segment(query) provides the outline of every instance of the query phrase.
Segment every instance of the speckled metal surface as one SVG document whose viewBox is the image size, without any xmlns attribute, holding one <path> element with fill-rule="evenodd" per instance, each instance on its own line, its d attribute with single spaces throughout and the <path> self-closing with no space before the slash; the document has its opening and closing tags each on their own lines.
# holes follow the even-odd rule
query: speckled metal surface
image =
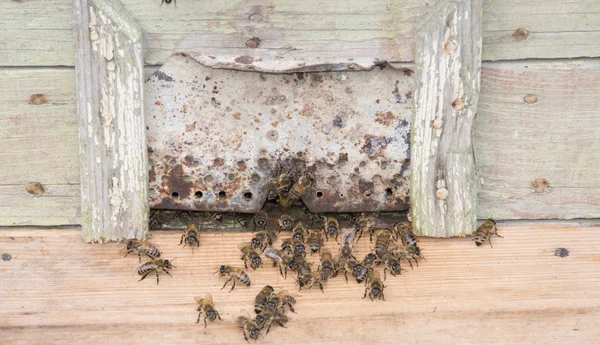
<svg viewBox="0 0 600 345">
<path fill-rule="evenodd" d="M 316 181 L 301 199 L 312 212 L 353 212 L 398 211 L 408 209 L 410 120 L 412 101 L 412 69 L 378 68 L 364 72 L 334 72 L 275 74 L 265 74 L 208 68 L 185 56 L 177 55 L 171 58 L 145 82 L 145 103 L 150 165 L 150 204 L 151 208 L 212 211 L 258 212 L 266 200 L 267 193 L 263 186 L 283 166 L 294 174 L 309 173 Z"/>
</svg>

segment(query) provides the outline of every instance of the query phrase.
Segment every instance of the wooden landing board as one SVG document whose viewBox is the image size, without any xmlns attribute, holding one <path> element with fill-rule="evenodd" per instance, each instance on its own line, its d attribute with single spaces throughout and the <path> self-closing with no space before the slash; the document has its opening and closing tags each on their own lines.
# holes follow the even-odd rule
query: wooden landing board
<svg viewBox="0 0 600 345">
<path fill-rule="evenodd" d="M 411 31 L 425 10 L 433 6 L 425 2 L 412 0 L 394 1 L 387 0 L 328 2 L 313 0 L 300 2 L 289 0 L 240 2 L 236 1 L 222 1 L 214 2 L 179 0 L 177 6 L 162 4 L 160 0 L 121 0 L 144 28 L 147 45 L 145 56 L 147 64 L 160 64 L 174 52 L 198 48 L 211 52 L 220 49 L 235 54 L 244 51 L 250 54 L 275 55 L 285 51 L 283 55 L 313 53 L 322 57 L 333 54 L 340 56 L 368 56 L 384 59 L 412 60 L 414 43 Z M 600 6 L 596 0 L 538 0 L 530 2 L 515 0 L 486 0 L 483 5 L 483 60 L 543 58 L 591 57 L 600 55 L 600 45 L 596 44 L 600 38 Z M 74 66 L 75 59 L 72 26 L 72 1 L 47 0 L 42 3 L 35 1 L 0 1 L 0 53 L 2 66 Z M 253 50 L 246 48 L 245 43 L 253 35 L 262 39 L 262 48 Z M 512 36 L 518 28 L 528 29 L 529 37 L 519 40 Z"/>
<path fill-rule="evenodd" d="M 600 227 L 523 226 L 519 227 L 499 227 L 499 231 L 505 238 L 494 238 L 494 249 L 488 246 L 476 247 L 470 239 L 422 239 L 420 243 L 427 261 L 397 277 L 388 277 L 385 291 L 386 301 L 362 300 L 363 286 L 338 277 L 328 282 L 322 294 L 318 289 L 296 292 L 291 277 L 284 281 L 273 268 L 267 267 L 251 273 L 252 287 L 239 286 L 231 293 L 220 289 L 223 282 L 211 274 L 219 264 L 241 264 L 236 244 L 250 239 L 251 233 L 201 233 L 201 245 L 195 252 L 178 247 L 180 232 L 156 232 L 153 239 L 167 258 L 177 257 L 172 277 L 162 276 L 158 286 L 152 277 L 137 283 L 137 257 L 122 258 L 118 252 L 123 244 L 84 245 L 77 230 L 0 230 L 0 252 L 12 255 L 12 261 L 0 261 L 0 293 L 3 297 L 0 312 L 0 336 L 5 344 L 97 344 L 200 344 L 244 344 L 241 332 L 233 324 L 232 317 L 252 309 L 254 295 L 266 284 L 287 289 L 297 294 L 296 314 L 291 314 L 287 329 L 275 328 L 258 343 L 273 344 L 327 343 L 389 344 L 408 339 L 420 344 L 498 344 L 531 343 L 546 344 L 564 340 L 576 344 L 596 344 L 600 333 Z M 197 316 L 193 297 L 211 292 L 224 321 L 209 324 L 207 328 L 194 324 Z M 553 256 L 556 247 L 567 247 L 572 253 L 566 258 Z M 358 257 L 363 257 L 369 245 L 363 238 L 357 248 Z M 330 241 L 327 246 L 336 249 Z"/>
</svg>

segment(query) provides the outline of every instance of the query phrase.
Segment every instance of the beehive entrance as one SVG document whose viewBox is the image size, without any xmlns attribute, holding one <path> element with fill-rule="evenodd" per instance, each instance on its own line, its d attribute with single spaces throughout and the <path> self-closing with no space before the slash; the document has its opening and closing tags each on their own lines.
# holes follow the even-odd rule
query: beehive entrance
<svg viewBox="0 0 600 345">
<path fill-rule="evenodd" d="M 205 67 L 188 57 L 179 55 L 171 58 L 145 82 L 145 107 L 150 169 L 150 207 L 161 209 L 253 213 L 261 209 L 268 197 L 264 185 L 282 166 L 296 176 L 306 172 L 314 178 L 314 184 L 301 199 L 311 212 L 355 212 L 400 211 L 408 209 L 411 99 L 413 78 L 406 71 L 383 67 L 365 72 L 334 72 L 275 74 L 235 71 Z"/>
</svg>

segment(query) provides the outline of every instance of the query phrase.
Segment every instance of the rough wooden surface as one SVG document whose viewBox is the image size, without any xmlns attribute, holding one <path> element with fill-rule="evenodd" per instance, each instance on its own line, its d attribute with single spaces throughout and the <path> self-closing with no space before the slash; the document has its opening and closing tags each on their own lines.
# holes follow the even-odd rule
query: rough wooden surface
<svg viewBox="0 0 600 345">
<path fill-rule="evenodd" d="M 328 282 L 322 294 L 318 289 L 296 292 L 291 276 L 285 281 L 270 266 L 251 273 L 252 287 L 239 286 L 231 293 L 220 289 L 224 281 L 211 274 L 217 264 L 241 264 L 236 244 L 250 239 L 250 233 L 200 234 L 201 246 L 192 254 L 190 248 L 178 248 L 180 232 L 157 232 L 152 239 L 168 258 L 177 257 L 172 277 L 162 276 L 158 286 L 152 276 L 139 283 L 137 256 L 121 257 L 122 244 L 85 245 L 78 230 L 4 230 L 0 232 L 0 252 L 11 254 L 12 261 L 0 261 L 0 293 L 4 296 L 0 313 L 0 335 L 6 344 L 95 344 L 99 342 L 109 344 L 245 344 L 241 333 L 233 324 L 232 317 L 252 311 L 252 298 L 266 283 L 297 293 L 296 314 L 291 314 L 287 329 L 275 328 L 259 342 L 267 344 L 344 343 L 365 344 L 390 344 L 405 338 L 421 344 L 546 344 L 564 340 L 578 344 L 596 344 L 600 334 L 600 227 L 583 228 L 550 226 L 508 227 L 500 226 L 499 231 L 505 239 L 494 238 L 494 249 L 488 246 L 476 247 L 470 239 L 421 239 L 421 246 L 427 259 L 401 276 L 387 278 L 385 291 L 386 301 L 362 300 L 364 287 L 354 282 L 347 284 L 341 276 Z M 208 292 L 212 293 L 223 320 L 204 326 L 195 324 L 197 315 L 194 296 L 201 296 Z M 566 259 L 554 256 L 556 247 L 566 247 L 571 253 Z M 358 257 L 364 256 L 369 241 L 362 241 L 357 248 Z"/>
<path fill-rule="evenodd" d="M 472 133 L 479 97 L 481 65 L 481 0 L 463 0 L 455 2 L 443 2 L 426 17 L 419 28 L 415 63 L 417 67 L 413 114 L 411 125 L 411 159 L 410 196 L 412 221 L 416 233 L 437 237 L 448 237 L 472 233 L 476 227 L 477 182 L 473 154 Z"/>
<path fill-rule="evenodd" d="M 143 66 L 141 29 L 117 0 L 75 0 L 75 38 L 78 44 L 76 65 L 79 126 L 79 147 L 81 166 L 81 223 L 86 241 L 108 241 L 124 238 L 145 238 L 148 228 L 148 165 L 145 121 L 143 109 Z"/>
<path fill-rule="evenodd" d="M 77 127 L 74 100 L 75 85 L 73 69 L 68 68 L 1 68 L 0 74 L 0 225 L 52 225 L 79 224 L 80 199 L 79 194 L 79 169 Z M 33 182 L 41 183 L 46 192 L 42 195 L 35 198 L 26 191 L 26 186 Z"/>
<path fill-rule="evenodd" d="M 482 89 L 474 139 L 477 166 L 482 182 L 477 213 L 480 218 L 492 217 L 501 219 L 588 218 L 600 218 L 600 118 L 599 114 L 600 96 L 600 61 L 595 60 L 513 62 L 485 64 L 482 73 Z"/>
<path fill-rule="evenodd" d="M 205 2 L 197 1 L 180 1 L 177 6 L 160 4 L 160 0 L 124 0 L 125 5 L 143 27 L 147 44 L 144 55 L 147 64 L 159 64 L 175 51 L 202 48 L 208 53 L 218 47 L 222 47 L 222 53 L 234 56 L 259 54 L 266 58 L 277 56 L 304 55 L 313 51 L 322 56 L 360 56 L 412 60 L 414 42 L 410 31 L 426 8 L 421 1 L 408 0 L 404 1 L 375 0 L 367 2 L 356 0 L 341 2 L 324 2 L 315 0 L 299 2 L 288 0 L 240 2 L 234 1 Z M 542 0 L 524 2 L 517 0 L 485 0 L 483 22 L 484 60 L 600 56 L 600 11 L 598 1 Z M 72 2 L 59 0 L 43 1 L 0 1 L 0 66 L 39 66 L 74 65 L 74 46 L 72 38 Z M 246 49 L 246 41 L 254 36 L 262 38 L 261 49 Z M 516 40 L 512 34 L 519 28 L 529 29 L 530 35 L 526 40 Z"/>
</svg>

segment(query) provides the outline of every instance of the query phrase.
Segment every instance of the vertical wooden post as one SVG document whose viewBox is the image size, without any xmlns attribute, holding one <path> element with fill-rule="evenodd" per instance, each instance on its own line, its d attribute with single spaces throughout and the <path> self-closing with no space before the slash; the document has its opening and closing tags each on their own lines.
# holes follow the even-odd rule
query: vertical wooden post
<svg viewBox="0 0 600 345">
<path fill-rule="evenodd" d="M 472 135 L 474 121 L 477 111 L 480 83 L 482 37 L 482 0 L 457 0 L 441 2 L 429 11 L 418 29 L 415 62 L 417 67 L 414 106 L 411 135 L 411 183 L 410 196 L 413 227 L 418 234 L 437 237 L 457 236 L 472 233 L 476 226 L 476 210 L 477 182 L 473 152 Z"/>
<path fill-rule="evenodd" d="M 148 164 L 143 107 L 143 76 L 142 31 L 133 18 L 127 14 L 119 0 L 74 0 L 75 37 L 77 46 L 77 101 L 78 105 L 81 170 L 81 223 L 85 240 L 102 242 L 127 238 L 144 238 L 148 229 Z"/>
</svg>

